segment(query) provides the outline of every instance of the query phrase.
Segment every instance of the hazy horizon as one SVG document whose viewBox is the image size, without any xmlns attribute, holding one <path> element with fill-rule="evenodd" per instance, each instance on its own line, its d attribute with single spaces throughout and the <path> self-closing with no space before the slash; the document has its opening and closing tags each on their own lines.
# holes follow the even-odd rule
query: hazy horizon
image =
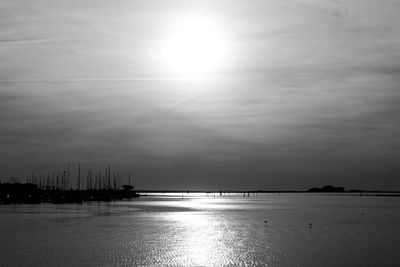
<svg viewBox="0 0 400 267">
<path fill-rule="evenodd" d="M 399 0 L 361 1 L 357 0 L 325 2 L 311 0 L 269 1 L 117 1 L 51 1 L 47 0 L 29 1 L 0 1 L 0 178 L 4 183 L 9 176 L 26 177 L 35 174 L 56 172 L 71 163 L 71 176 L 76 175 L 78 161 L 83 169 L 104 170 L 108 163 L 125 178 L 132 171 L 134 187 L 150 189 L 212 190 L 225 189 L 305 190 L 311 187 L 330 184 L 348 189 L 385 190 L 400 190 L 400 33 Z"/>
</svg>

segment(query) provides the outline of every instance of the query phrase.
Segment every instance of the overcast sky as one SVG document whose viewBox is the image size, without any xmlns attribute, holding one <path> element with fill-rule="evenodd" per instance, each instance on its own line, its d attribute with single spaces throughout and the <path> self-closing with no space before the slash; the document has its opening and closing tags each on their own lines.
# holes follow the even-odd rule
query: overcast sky
<svg viewBox="0 0 400 267">
<path fill-rule="evenodd" d="M 3 182 L 9 175 L 26 176 L 33 172 L 55 171 L 70 162 L 76 170 L 76 162 L 81 162 L 83 168 L 104 168 L 108 162 L 123 174 L 133 169 L 136 187 L 150 189 L 302 189 L 330 184 L 351 188 L 400 190 L 400 1 L 390 0 L 327 1 L 299 0 L 276 1 L 139 1 L 4 0 L 0 2 L 0 176 Z M 228 63 L 207 79 L 189 79 L 172 74 L 162 67 L 160 53 L 169 25 L 184 15 L 216 21 L 227 44 Z"/>
</svg>

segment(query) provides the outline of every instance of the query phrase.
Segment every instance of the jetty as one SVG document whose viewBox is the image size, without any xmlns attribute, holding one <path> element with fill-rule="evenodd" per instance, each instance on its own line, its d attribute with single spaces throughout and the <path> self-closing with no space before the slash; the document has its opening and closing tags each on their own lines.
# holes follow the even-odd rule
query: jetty
<svg viewBox="0 0 400 267">
<path fill-rule="evenodd" d="M 138 192 L 134 191 L 132 185 L 123 185 L 121 189 L 99 189 L 77 190 L 62 190 L 58 188 L 50 187 L 39 187 L 35 184 L 27 183 L 24 184 L 20 183 L 2 183 L 0 186 L 0 204 L 29 204 L 52 203 L 56 204 L 71 203 L 80 203 L 96 201 L 114 201 L 126 199 L 130 199 L 139 197 Z"/>
</svg>

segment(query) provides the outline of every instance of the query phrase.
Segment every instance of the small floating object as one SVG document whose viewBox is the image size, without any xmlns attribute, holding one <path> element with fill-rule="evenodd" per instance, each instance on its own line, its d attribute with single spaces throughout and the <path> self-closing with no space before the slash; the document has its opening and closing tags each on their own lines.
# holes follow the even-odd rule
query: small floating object
<svg viewBox="0 0 400 267">
<path fill-rule="evenodd" d="M 265 220 L 264 223 L 267 224 L 267 220 Z"/>
<path fill-rule="evenodd" d="M 312 223 L 309 223 L 309 228 L 312 228 Z"/>
</svg>

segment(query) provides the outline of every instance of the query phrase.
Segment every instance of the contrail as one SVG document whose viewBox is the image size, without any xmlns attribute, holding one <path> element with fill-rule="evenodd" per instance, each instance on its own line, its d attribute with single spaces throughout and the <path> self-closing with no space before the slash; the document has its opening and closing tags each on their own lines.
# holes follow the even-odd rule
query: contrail
<svg viewBox="0 0 400 267">
<path fill-rule="evenodd" d="M 69 83 L 92 82 L 119 82 L 142 81 L 172 81 L 185 80 L 185 78 L 179 77 L 138 77 L 134 78 L 90 78 L 68 79 L 27 79 L 5 80 L 1 80 L 0 78 L 0 83 Z"/>
<path fill-rule="evenodd" d="M 174 103 L 167 108 L 168 109 L 172 109 L 183 104 L 185 104 L 192 101 L 202 97 L 207 93 L 205 92 L 202 93 L 191 97 L 189 97 L 185 99 Z"/>
<path fill-rule="evenodd" d="M 0 48 L 12 48 L 15 46 L 21 45 L 25 45 L 39 43 L 53 42 L 58 41 L 63 41 L 67 39 L 59 38 L 42 38 L 40 39 L 0 39 Z M 4 47 L 3 45 L 4 43 Z"/>
</svg>

